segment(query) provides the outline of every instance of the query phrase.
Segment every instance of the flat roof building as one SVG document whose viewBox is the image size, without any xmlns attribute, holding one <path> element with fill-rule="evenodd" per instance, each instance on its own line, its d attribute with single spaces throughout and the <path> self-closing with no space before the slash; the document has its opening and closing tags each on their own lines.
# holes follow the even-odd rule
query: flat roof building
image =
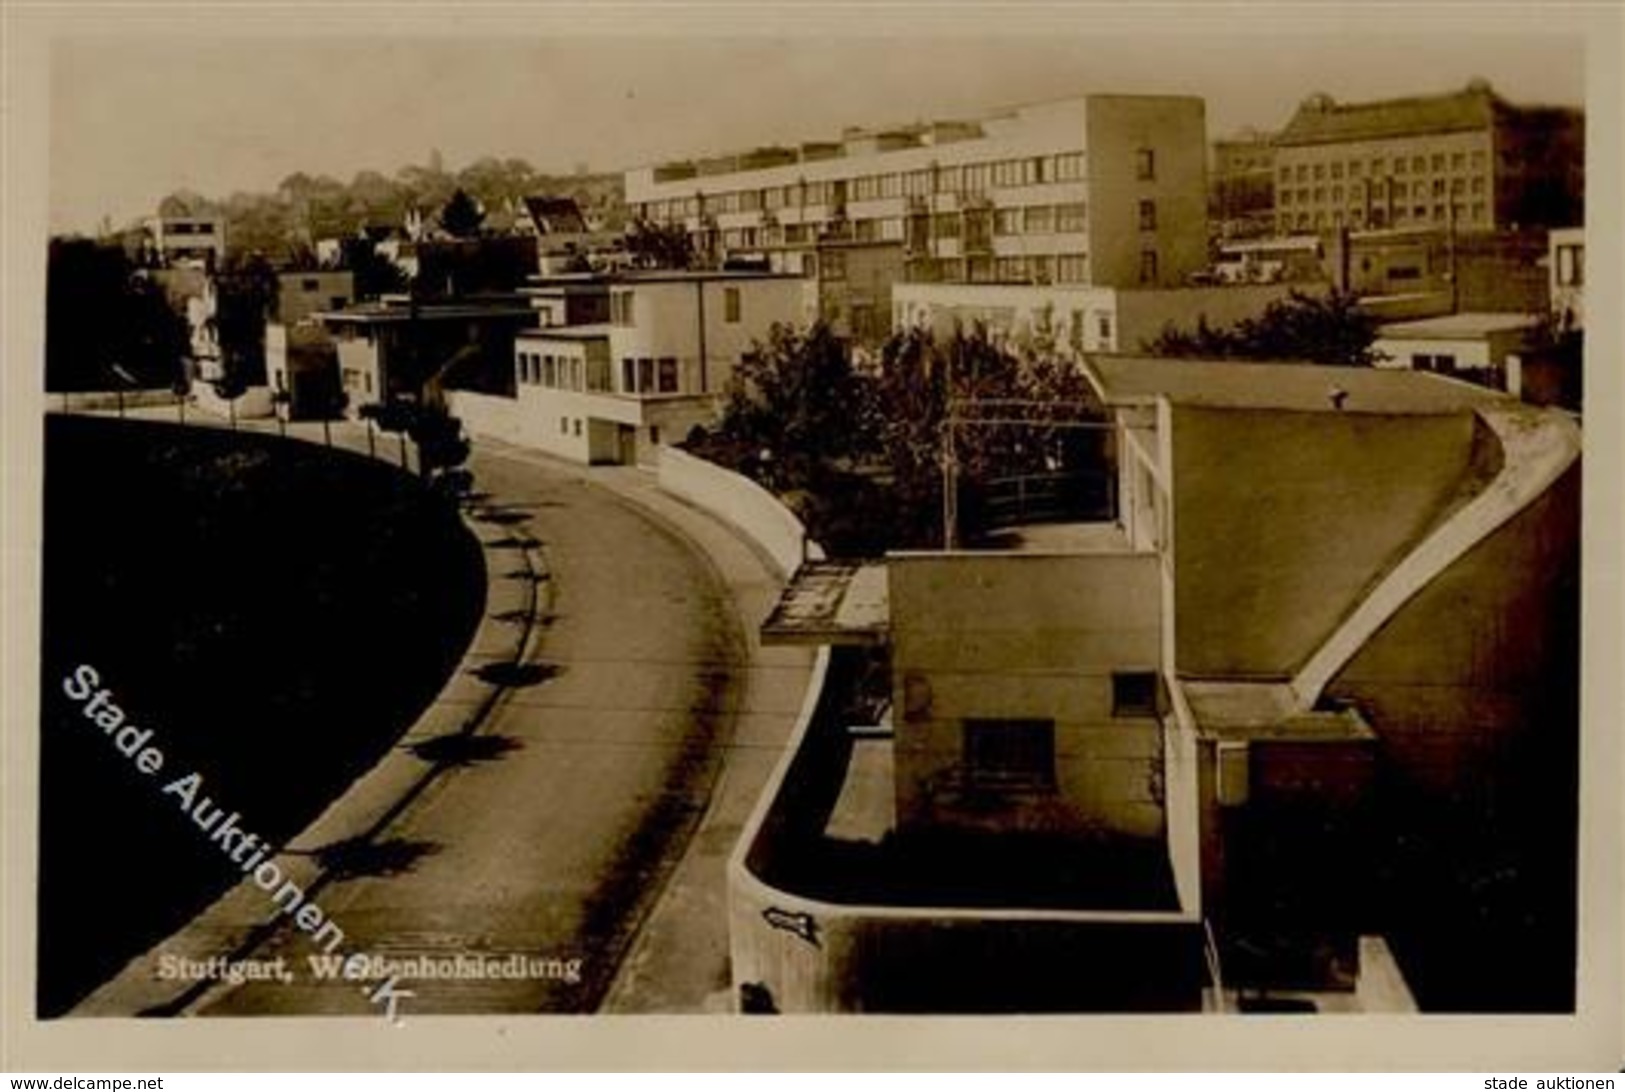
<svg viewBox="0 0 1625 1092">
<path fill-rule="evenodd" d="M 1206 142 L 1204 102 L 1187 96 L 1094 95 L 1013 108 L 975 122 L 936 123 L 881 130 L 849 130 L 840 142 L 637 169 L 626 175 L 626 197 L 635 215 L 658 223 L 683 225 L 694 239 L 697 254 L 714 263 L 739 255 L 766 257 L 775 270 L 815 276 L 819 241 L 890 242 L 903 247 L 907 280 L 979 283 L 1171 286 L 1206 264 Z"/>
</svg>

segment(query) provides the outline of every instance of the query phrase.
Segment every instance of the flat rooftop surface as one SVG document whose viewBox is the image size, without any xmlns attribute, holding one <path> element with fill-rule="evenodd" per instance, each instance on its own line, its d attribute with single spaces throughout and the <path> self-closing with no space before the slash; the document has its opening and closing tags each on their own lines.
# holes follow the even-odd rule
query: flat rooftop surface
<svg viewBox="0 0 1625 1092">
<path fill-rule="evenodd" d="M 889 608 L 887 572 L 885 562 L 812 561 L 803 563 L 782 592 L 778 603 L 760 629 L 763 642 L 769 644 L 868 644 L 880 642 L 888 628 Z"/>
<path fill-rule="evenodd" d="M 1372 730 L 1357 710 L 1301 710 L 1296 707 L 1289 687 L 1282 683 L 1181 680 L 1180 684 L 1202 735 L 1225 740 L 1255 740 L 1289 742 L 1367 742 L 1376 739 Z"/>
<path fill-rule="evenodd" d="M 1174 403 L 1214 407 L 1334 412 L 1331 400 L 1332 391 L 1344 391 L 1343 413 L 1432 414 L 1463 412 L 1481 405 L 1506 401 L 1507 395 L 1434 375 L 1406 370 L 1327 366 L 1295 363 L 1258 363 L 1223 360 L 1189 360 L 1139 356 L 1098 354 L 1087 357 L 1085 369 L 1106 403 L 1113 405 L 1143 404 L 1164 396 Z"/>
<path fill-rule="evenodd" d="M 1379 329 L 1379 337 L 1393 339 L 1442 339 L 1479 337 L 1501 332 L 1513 332 L 1531 329 L 1539 323 L 1539 316 L 1524 313 L 1480 312 L 1466 312 L 1385 324 Z"/>
<path fill-rule="evenodd" d="M 535 340 L 594 340 L 608 338 L 611 328 L 609 324 L 582 324 L 584 325 L 545 327 L 520 331 L 516 336 L 516 340 L 530 341 Z"/>
</svg>

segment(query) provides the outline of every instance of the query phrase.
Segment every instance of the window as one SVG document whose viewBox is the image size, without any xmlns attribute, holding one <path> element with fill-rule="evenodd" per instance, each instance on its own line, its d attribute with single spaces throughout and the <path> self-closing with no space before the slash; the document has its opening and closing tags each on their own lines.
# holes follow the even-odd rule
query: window
<svg viewBox="0 0 1625 1092">
<path fill-rule="evenodd" d="M 654 372 L 654 361 L 650 358 L 639 358 L 637 365 L 637 378 L 638 384 L 637 389 L 639 393 L 648 393 L 654 391 L 655 387 Z"/>
<path fill-rule="evenodd" d="M 1456 370 L 1456 360 L 1454 354 L 1428 354 L 1418 353 L 1411 356 L 1413 370 L 1428 371 L 1449 374 Z"/>
<path fill-rule="evenodd" d="M 564 435 L 569 435 L 569 417 L 560 417 L 560 433 Z"/>
<path fill-rule="evenodd" d="M 1103 313 L 1097 315 L 1097 333 L 1101 344 L 1110 344 L 1113 338 L 1112 327 L 1112 315 Z"/>
<path fill-rule="evenodd" d="M 1139 227 L 1141 231 L 1154 231 L 1156 227 L 1156 209 L 1155 202 L 1151 200 L 1140 200 L 1138 209 L 1139 221 Z"/>
<path fill-rule="evenodd" d="M 661 441 L 660 429 L 658 425 L 649 425 L 649 435 L 650 443 L 654 445 L 659 445 Z"/>
<path fill-rule="evenodd" d="M 1155 180 L 1155 155 L 1153 149 L 1142 148 L 1136 151 L 1136 179 L 1142 181 Z"/>
<path fill-rule="evenodd" d="M 1055 166 L 1054 181 L 1076 181 L 1084 178 L 1084 155 L 1078 152 L 1060 154 L 1055 157 Z"/>
<path fill-rule="evenodd" d="M 588 361 L 586 376 L 588 390 L 599 392 L 609 392 L 612 388 L 610 362 L 606 359 L 596 358 Z"/>
<path fill-rule="evenodd" d="M 724 291 L 724 321 L 728 323 L 738 323 L 741 319 L 741 305 L 740 290 L 736 287 L 726 287 Z"/>
<path fill-rule="evenodd" d="M 1299 164 L 1296 168 L 1296 172 L 1295 177 L 1297 182 L 1302 183 L 1308 181 L 1308 166 L 1305 164 Z"/>
<path fill-rule="evenodd" d="M 1139 278 L 1141 283 L 1155 283 L 1158 279 L 1158 256 L 1155 250 L 1148 249 L 1141 252 Z"/>
<path fill-rule="evenodd" d="M 1482 195 L 1485 190 L 1485 179 L 1481 176 L 1476 176 L 1471 179 L 1470 186 L 1471 192 L 1476 195 Z"/>
<path fill-rule="evenodd" d="M 617 292 L 610 295 L 611 324 L 618 326 L 630 326 L 634 324 L 633 313 L 633 292 Z"/>
<path fill-rule="evenodd" d="M 320 283 L 317 278 L 302 278 L 301 283 L 301 291 L 308 292 L 314 292 L 319 290 Z"/>
<path fill-rule="evenodd" d="M 1023 226 L 1025 232 L 1029 234 L 1046 234 L 1055 230 L 1055 210 L 1049 206 L 1035 206 L 1024 209 Z"/>
<path fill-rule="evenodd" d="M 1426 170 L 1427 164 L 1425 157 L 1420 155 L 1412 156 L 1410 164 L 1413 173 L 1421 173 Z"/>
<path fill-rule="evenodd" d="M 824 253 L 822 265 L 822 277 L 827 280 L 843 280 L 846 276 L 846 253 L 838 250 L 831 250 Z M 736 316 L 728 321 L 738 321 Z"/>
<path fill-rule="evenodd" d="M 1579 286 L 1583 284 L 1583 245 L 1561 245 L 1556 248 L 1556 283 L 1562 287 Z"/>
<path fill-rule="evenodd" d="M 1001 257 L 996 260 L 996 279 L 1002 283 L 1026 283 L 1028 279 L 1026 258 L 1020 257 Z"/>
<path fill-rule="evenodd" d="M 1459 171 L 1464 169 L 1466 158 L 1465 153 L 1458 152 L 1451 155 L 1451 166 L 1453 170 Z"/>
<path fill-rule="evenodd" d="M 1156 717 L 1159 712 L 1159 678 L 1155 671 L 1137 671 L 1133 672 L 1112 672 L 1112 712 L 1114 717 Z"/>
<path fill-rule="evenodd" d="M 1056 788 L 1054 722 L 1046 719 L 965 719 L 963 723 L 962 771 L 968 788 L 1004 792 L 1048 792 Z"/>
<path fill-rule="evenodd" d="M 678 374 L 677 361 L 672 357 L 658 359 L 658 389 L 660 393 L 676 393 L 678 389 Z"/>
<path fill-rule="evenodd" d="M 1057 257 L 1055 280 L 1064 283 L 1089 283 L 1089 274 L 1087 256 L 1078 254 L 1064 254 Z"/>
<path fill-rule="evenodd" d="M 1340 180 L 1343 176 L 1343 163 L 1340 161 L 1334 161 L 1330 166 L 1330 177 L 1334 180 Z"/>
<path fill-rule="evenodd" d="M 637 388 L 636 379 L 636 362 L 631 358 L 623 358 L 622 365 L 622 381 L 621 388 L 623 393 L 636 393 Z"/>
<path fill-rule="evenodd" d="M 1055 221 L 1054 230 L 1058 232 L 1082 232 L 1087 230 L 1086 206 L 1082 203 L 1061 204 L 1055 208 Z"/>
<path fill-rule="evenodd" d="M 1022 232 L 1023 210 L 1015 208 L 996 209 L 995 216 L 995 233 L 1001 235 L 1013 235 Z"/>
<path fill-rule="evenodd" d="M 982 193 L 988 188 L 992 177 L 992 164 L 975 164 L 964 166 L 963 171 L 963 191 L 972 194 Z"/>
<path fill-rule="evenodd" d="M 1403 175 L 1407 173 L 1408 167 L 1408 163 L 1406 159 L 1402 157 L 1396 157 L 1394 162 L 1393 173 L 1396 175 Z"/>
<path fill-rule="evenodd" d="M 958 214 L 952 213 L 940 213 L 932 216 L 932 224 L 934 233 L 937 238 L 958 238 L 960 231 L 960 218 Z"/>
<path fill-rule="evenodd" d="M 576 437 L 580 437 L 582 434 L 582 419 L 576 418 L 574 421 L 574 426 L 573 430 Z"/>
<path fill-rule="evenodd" d="M 1436 172 L 1445 170 L 1446 159 L 1445 155 L 1441 153 L 1436 153 L 1431 156 L 1431 169 Z"/>
</svg>

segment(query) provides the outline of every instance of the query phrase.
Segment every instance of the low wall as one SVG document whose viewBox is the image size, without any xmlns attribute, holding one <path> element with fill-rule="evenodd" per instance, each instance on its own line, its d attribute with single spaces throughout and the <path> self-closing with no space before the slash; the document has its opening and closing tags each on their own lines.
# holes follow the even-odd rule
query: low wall
<svg viewBox="0 0 1625 1092">
<path fill-rule="evenodd" d="M 793 574 L 805 558 L 822 558 L 822 552 L 816 544 L 808 543 L 804 526 L 772 493 L 746 478 L 674 448 L 662 447 L 659 452 L 658 469 L 659 482 L 662 489 L 719 517 L 756 542 L 786 576 Z"/>
<path fill-rule="evenodd" d="M 222 418 L 255 419 L 272 417 L 274 410 L 270 388 L 266 386 L 251 387 L 235 400 L 235 407 L 226 399 L 217 394 L 211 383 L 200 381 L 192 383 L 192 399 L 197 408 L 206 413 Z"/>
<path fill-rule="evenodd" d="M 68 412 L 95 412 L 116 410 L 120 403 L 120 391 L 83 391 L 61 392 L 47 392 L 47 404 L 50 409 Z M 176 394 L 168 388 L 152 388 L 126 391 L 122 392 L 123 404 L 126 408 L 166 405 L 173 406 L 176 401 Z"/>
<path fill-rule="evenodd" d="M 469 436 L 492 438 L 512 443 L 521 443 L 519 405 L 516 399 L 461 390 L 450 390 L 445 392 L 449 412 L 460 420 Z"/>
<path fill-rule="evenodd" d="M 789 748 L 752 814 L 729 862 L 730 953 L 736 1005 L 745 1012 L 981 1012 L 1192 1011 L 1199 1009 L 1205 980 L 1201 927 L 1195 915 L 1182 912 L 1091 911 L 884 905 L 837 903 L 795 892 L 795 861 L 824 826 L 840 787 L 850 744 L 840 722 L 840 696 L 857 664 L 822 648 Z"/>
</svg>

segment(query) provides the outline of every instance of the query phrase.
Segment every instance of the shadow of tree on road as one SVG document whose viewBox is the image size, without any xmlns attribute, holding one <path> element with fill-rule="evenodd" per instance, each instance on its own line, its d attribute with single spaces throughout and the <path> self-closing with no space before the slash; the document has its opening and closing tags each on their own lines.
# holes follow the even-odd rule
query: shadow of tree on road
<svg viewBox="0 0 1625 1092">
<path fill-rule="evenodd" d="M 532 663 L 519 664 L 507 663 L 489 663 L 473 671 L 474 675 L 483 681 L 497 686 L 514 688 L 535 686 L 557 677 L 563 670 L 559 665 Z"/>
<path fill-rule="evenodd" d="M 312 854 L 323 868 L 335 878 L 346 878 L 358 876 L 391 876 L 410 871 L 419 859 L 440 851 L 438 843 L 400 838 L 374 842 L 363 836 L 333 843 L 316 849 Z"/>
<path fill-rule="evenodd" d="M 473 735 L 457 732 L 436 737 L 411 745 L 408 749 L 419 759 L 442 766 L 468 766 L 479 762 L 492 761 L 522 746 L 519 742 L 511 737 L 496 735 Z"/>
</svg>

